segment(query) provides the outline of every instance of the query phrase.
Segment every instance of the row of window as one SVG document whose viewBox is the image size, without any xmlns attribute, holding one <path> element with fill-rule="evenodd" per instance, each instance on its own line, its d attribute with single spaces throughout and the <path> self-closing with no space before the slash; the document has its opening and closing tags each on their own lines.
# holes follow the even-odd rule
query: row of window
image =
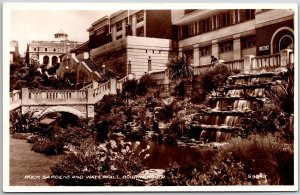
<svg viewBox="0 0 300 195">
<path fill-rule="evenodd" d="M 136 36 L 143 37 L 144 37 L 144 26 L 137 28 L 136 31 Z M 118 36 L 117 35 L 116 40 L 117 40 L 122 38 L 122 34 Z"/>
<path fill-rule="evenodd" d="M 56 48 L 53 48 L 53 50 L 48 49 L 50 50 L 47 49 L 49 48 L 41 48 L 37 47 L 39 48 L 33 48 L 33 51 L 45 51 L 45 52 L 49 51 L 50 53 L 50 51 L 57 52 L 55 51 L 59 52 L 63 52 L 66 50 L 64 49 L 58 48 L 56 51 Z"/>
<path fill-rule="evenodd" d="M 180 29 L 179 27 L 178 39 L 182 39 L 208 32 L 221 28 L 229 26 L 242 22 L 256 18 L 255 17 L 255 10 L 253 9 L 249 9 L 247 10 L 232 10 L 226 11 L 198 21 L 181 27 Z"/>
<path fill-rule="evenodd" d="M 140 11 L 142 12 L 138 12 L 136 15 L 136 19 L 137 23 L 144 21 L 144 11 Z M 123 27 L 122 26 L 122 20 L 116 23 L 116 30 L 117 32 L 122 31 Z M 132 23 L 132 16 L 129 17 L 129 22 Z M 127 23 L 128 21 L 128 17 L 124 19 Z"/>
<path fill-rule="evenodd" d="M 244 49 L 251 48 L 256 46 L 256 36 L 254 35 L 250 36 L 241 38 L 241 48 Z M 219 48 L 219 52 L 222 53 L 233 51 L 233 40 L 228 41 L 218 43 Z M 210 44 L 209 46 L 201 47 L 199 48 L 200 56 L 210 56 L 212 53 L 212 47 Z M 184 54 L 187 56 L 193 57 L 193 50 L 188 50 L 184 51 Z"/>
</svg>

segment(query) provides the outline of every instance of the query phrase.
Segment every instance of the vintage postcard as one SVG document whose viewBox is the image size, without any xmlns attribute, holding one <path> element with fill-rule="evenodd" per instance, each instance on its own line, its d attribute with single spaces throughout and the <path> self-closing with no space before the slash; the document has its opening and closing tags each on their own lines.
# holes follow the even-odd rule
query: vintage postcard
<svg viewBox="0 0 300 195">
<path fill-rule="evenodd" d="M 156 191 L 298 191 L 298 106 L 297 102 L 298 94 L 298 10 L 296 4 L 216 4 L 182 3 L 15 3 L 3 4 L 3 76 L 3 138 L 4 159 L 3 188 L 5 192 L 77 192 Z"/>
</svg>

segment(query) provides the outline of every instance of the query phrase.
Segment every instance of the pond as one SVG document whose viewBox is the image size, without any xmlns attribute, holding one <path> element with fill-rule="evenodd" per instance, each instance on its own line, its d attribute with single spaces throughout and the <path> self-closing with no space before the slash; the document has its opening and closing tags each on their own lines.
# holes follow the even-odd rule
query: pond
<svg viewBox="0 0 300 195">
<path fill-rule="evenodd" d="M 214 156 L 213 154 L 217 151 L 213 151 L 205 149 L 188 147 L 183 147 L 175 145 L 171 145 L 167 143 L 162 143 L 151 141 L 142 141 L 140 147 L 141 148 L 146 148 L 147 145 L 151 146 L 150 147 L 150 155 L 147 159 L 146 163 L 149 168 L 158 169 L 166 169 L 170 163 L 175 162 L 180 165 L 182 166 L 186 166 L 195 164 L 200 161 L 205 161 L 212 160 L 210 159 Z"/>
</svg>

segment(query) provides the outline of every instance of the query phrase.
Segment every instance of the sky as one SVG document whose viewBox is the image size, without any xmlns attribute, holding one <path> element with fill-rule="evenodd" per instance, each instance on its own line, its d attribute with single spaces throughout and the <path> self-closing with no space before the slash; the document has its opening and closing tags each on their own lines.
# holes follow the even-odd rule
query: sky
<svg viewBox="0 0 300 195">
<path fill-rule="evenodd" d="M 40 40 L 47 41 L 54 40 L 54 34 L 61 29 L 68 35 L 69 40 L 84 42 L 88 40 L 88 34 L 87 30 L 91 25 L 92 23 L 106 15 L 109 15 L 117 10 L 101 10 L 97 11 L 95 10 L 84 10 L 76 11 L 72 10 L 68 11 L 27 11 L 20 10 L 11 12 L 10 31 L 10 40 L 17 40 L 19 44 L 19 51 L 22 55 L 26 50 L 26 45 L 33 40 Z"/>
</svg>

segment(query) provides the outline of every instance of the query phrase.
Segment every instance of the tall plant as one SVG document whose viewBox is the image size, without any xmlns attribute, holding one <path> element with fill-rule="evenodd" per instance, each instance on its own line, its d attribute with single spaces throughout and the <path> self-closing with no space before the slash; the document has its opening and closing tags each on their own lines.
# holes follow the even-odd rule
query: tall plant
<svg viewBox="0 0 300 195">
<path fill-rule="evenodd" d="M 179 89 L 181 92 L 180 96 L 181 95 L 184 99 L 185 93 L 186 81 L 189 79 L 191 79 L 193 75 L 193 71 L 191 65 L 191 58 L 184 55 L 183 56 L 175 57 L 169 62 L 167 66 L 169 71 L 169 77 L 171 80 L 175 80 L 177 85 L 181 88 L 183 88 L 181 90 Z"/>
</svg>

